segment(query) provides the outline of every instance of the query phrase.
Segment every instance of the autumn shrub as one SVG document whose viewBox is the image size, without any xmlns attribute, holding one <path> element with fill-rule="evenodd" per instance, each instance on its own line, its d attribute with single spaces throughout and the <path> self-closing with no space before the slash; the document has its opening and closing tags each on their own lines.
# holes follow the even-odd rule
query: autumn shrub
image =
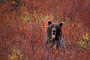
<svg viewBox="0 0 90 60">
<path fill-rule="evenodd" d="M 22 56 L 24 55 L 21 54 L 21 50 L 18 49 L 14 47 L 13 46 L 11 54 L 8 54 L 8 60 L 22 60 Z"/>
<path fill-rule="evenodd" d="M 79 44 L 81 48 L 89 48 L 88 45 L 90 41 L 88 33 L 86 33 L 86 34 L 82 36 L 82 40 L 79 41 Z"/>
</svg>

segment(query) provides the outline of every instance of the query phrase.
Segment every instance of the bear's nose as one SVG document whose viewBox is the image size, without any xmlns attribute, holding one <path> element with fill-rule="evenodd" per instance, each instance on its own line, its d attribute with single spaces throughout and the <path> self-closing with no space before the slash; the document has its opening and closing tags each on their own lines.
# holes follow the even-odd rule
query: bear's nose
<svg viewBox="0 0 90 60">
<path fill-rule="evenodd" d="M 55 30 L 52 31 L 55 33 Z"/>
</svg>

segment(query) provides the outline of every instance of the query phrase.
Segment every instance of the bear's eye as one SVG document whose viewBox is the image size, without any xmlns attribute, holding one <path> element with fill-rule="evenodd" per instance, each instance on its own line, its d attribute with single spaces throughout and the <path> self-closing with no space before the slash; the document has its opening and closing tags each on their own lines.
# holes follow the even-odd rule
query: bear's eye
<svg viewBox="0 0 90 60">
<path fill-rule="evenodd" d="M 51 26 L 52 29 L 54 26 Z"/>
</svg>

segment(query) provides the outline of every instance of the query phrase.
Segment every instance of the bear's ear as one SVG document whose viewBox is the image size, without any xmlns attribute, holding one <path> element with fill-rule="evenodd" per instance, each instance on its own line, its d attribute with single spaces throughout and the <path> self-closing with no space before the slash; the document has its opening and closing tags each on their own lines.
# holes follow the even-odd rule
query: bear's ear
<svg viewBox="0 0 90 60">
<path fill-rule="evenodd" d="M 48 21 L 48 25 L 52 24 L 52 22 L 50 21 Z"/>
<path fill-rule="evenodd" d="M 59 23 L 60 27 L 61 27 L 63 26 L 63 22 Z"/>
</svg>

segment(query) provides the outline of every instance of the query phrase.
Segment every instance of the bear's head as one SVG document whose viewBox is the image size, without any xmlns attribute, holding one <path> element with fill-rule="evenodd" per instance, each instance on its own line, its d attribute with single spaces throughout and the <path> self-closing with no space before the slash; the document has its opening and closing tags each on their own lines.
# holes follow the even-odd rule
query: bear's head
<svg viewBox="0 0 90 60">
<path fill-rule="evenodd" d="M 54 39 L 59 37 L 62 36 L 62 31 L 61 26 L 62 28 L 63 24 L 62 22 L 57 24 L 55 23 L 50 22 L 52 21 L 48 21 L 48 28 L 47 32 L 48 32 L 50 37 Z"/>
</svg>

